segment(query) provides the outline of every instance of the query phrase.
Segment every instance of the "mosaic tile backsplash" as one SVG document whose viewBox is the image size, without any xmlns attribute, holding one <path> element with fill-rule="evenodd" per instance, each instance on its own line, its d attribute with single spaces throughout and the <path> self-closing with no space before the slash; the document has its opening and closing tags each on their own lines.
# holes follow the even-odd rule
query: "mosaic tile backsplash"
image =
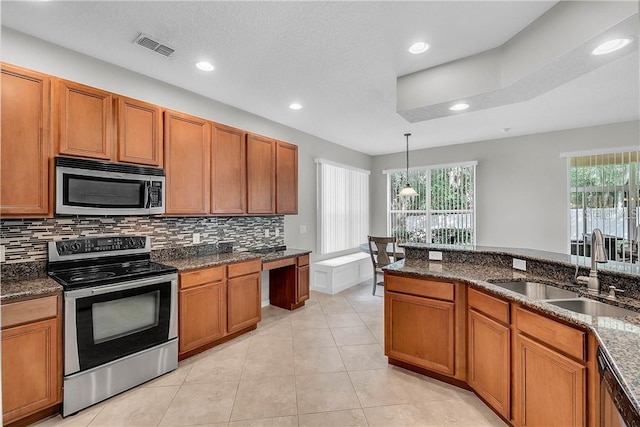
<svg viewBox="0 0 640 427">
<path fill-rule="evenodd" d="M 47 241 L 90 236 L 127 235 L 138 235 L 151 236 L 152 250 L 156 250 L 215 244 L 222 242 L 230 242 L 233 246 L 233 251 L 254 250 L 284 245 L 284 216 L 259 217 L 206 217 L 184 218 L 148 217 L 71 217 L 65 218 L 4 220 L 0 221 L 0 244 L 5 246 L 5 260 L 6 264 L 40 261 L 47 261 Z M 200 243 L 193 244 L 193 233 L 200 233 Z M 265 237 L 267 229 L 270 237 Z"/>
</svg>

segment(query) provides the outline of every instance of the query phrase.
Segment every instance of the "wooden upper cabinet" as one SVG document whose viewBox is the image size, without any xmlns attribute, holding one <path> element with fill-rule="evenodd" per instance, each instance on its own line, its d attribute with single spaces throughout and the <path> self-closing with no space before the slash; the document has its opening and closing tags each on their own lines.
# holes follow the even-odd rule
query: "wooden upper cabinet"
<svg viewBox="0 0 640 427">
<path fill-rule="evenodd" d="M 298 210 L 298 146 L 284 142 L 278 141 L 276 149 L 276 213 L 285 214 L 297 214 Z"/>
<path fill-rule="evenodd" d="M 252 214 L 273 214 L 276 212 L 275 181 L 276 141 L 272 139 L 252 134 L 247 134 L 247 200 L 248 202 L 247 213 Z"/>
<path fill-rule="evenodd" d="M 118 97 L 116 101 L 117 109 L 117 161 L 161 167 L 163 158 L 162 135 L 162 109 L 155 105 L 124 97 Z"/>
<path fill-rule="evenodd" d="M 63 80 L 58 80 L 56 85 L 57 109 L 58 116 L 54 122 L 58 127 L 56 132 L 58 140 L 57 149 L 60 154 L 93 158 L 107 160 L 113 160 L 113 112 L 112 108 L 113 98 L 111 93 L 94 88 Z"/>
<path fill-rule="evenodd" d="M 0 173 L 0 214 L 4 216 L 33 217 L 51 216 L 52 212 L 50 207 L 48 161 L 51 152 L 50 133 L 50 81 L 47 76 L 4 64 L 2 65 L 1 118 Z"/>
<path fill-rule="evenodd" d="M 211 153 L 211 213 L 218 214 L 241 214 L 246 213 L 246 155 L 245 132 L 239 129 L 217 124 L 213 124 L 213 131 Z"/>
<path fill-rule="evenodd" d="M 210 205 L 210 162 L 211 122 L 198 118 L 171 111 L 165 111 L 164 134 L 164 161 L 166 177 L 166 197 L 167 201 L 166 210 L 166 215 L 197 215 L 209 213 Z"/>
</svg>

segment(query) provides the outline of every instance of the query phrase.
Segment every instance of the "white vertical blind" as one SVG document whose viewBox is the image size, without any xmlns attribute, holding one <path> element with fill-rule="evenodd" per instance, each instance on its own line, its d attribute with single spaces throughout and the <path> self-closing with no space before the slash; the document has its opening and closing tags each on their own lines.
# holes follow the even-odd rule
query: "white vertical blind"
<svg viewBox="0 0 640 427">
<path fill-rule="evenodd" d="M 366 241 L 369 229 L 369 171 L 354 168 L 320 159 L 317 159 L 318 181 L 318 211 L 319 253 L 325 254 L 355 248 Z"/>
</svg>

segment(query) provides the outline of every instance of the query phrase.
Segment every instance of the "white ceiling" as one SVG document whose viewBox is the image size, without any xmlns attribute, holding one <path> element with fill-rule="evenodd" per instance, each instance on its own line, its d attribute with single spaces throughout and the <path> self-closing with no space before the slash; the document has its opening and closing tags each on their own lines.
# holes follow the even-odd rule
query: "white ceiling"
<svg viewBox="0 0 640 427">
<path fill-rule="evenodd" d="M 186 89 L 367 154 L 374 155 L 403 151 L 405 142 L 404 132 L 411 132 L 411 148 L 415 149 L 639 119 L 638 55 L 628 55 L 529 101 L 410 124 L 396 113 L 396 77 L 499 47 L 552 7 L 556 2 L 534 1 L 428 1 L 398 2 L 337 1 L 327 2 L 290 1 L 286 2 L 232 1 L 40 1 L 18 2 L 2 1 L 2 25 Z M 172 58 L 167 58 L 132 43 L 141 31 L 177 50 Z M 432 46 L 424 55 L 412 55 L 407 52 L 408 45 L 417 40 L 425 40 Z M 216 68 L 211 74 L 195 69 L 194 62 L 208 59 Z M 305 107 L 293 112 L 287 106 L 296 100 Z"/>
</svg>

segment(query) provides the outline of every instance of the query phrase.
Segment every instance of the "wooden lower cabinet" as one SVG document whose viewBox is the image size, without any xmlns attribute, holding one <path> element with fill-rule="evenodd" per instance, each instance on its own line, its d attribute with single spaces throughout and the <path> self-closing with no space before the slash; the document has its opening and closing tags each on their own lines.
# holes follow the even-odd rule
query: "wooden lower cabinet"
<svg viewBox="0 0 640 427">
<path fill-rule="evenodd" d="M 388 357 L 440 373 L 452 376 L 455 372 L 455 364 L 454 303 L 445 301 L 390 292 L 385 292 L 385 353 Z"/>
<path fill-rule="evenodd" d="M 46 297 L 2 306 L 2 397 L 3 423 L 8 424 L 57 405 L 61 400 L 62 378 L 61 332 L 58 297 Z"/>
<path fill-rule="evenodd" d="M 227 303 L 226 292 L 226 281 L 221 281 L 181 290 L 179 297 L 180 305 L 179 352 L 184 353 L 202 346 L 221 338 L 226 334 Z"/>
<path fill-rule="evenodd" d="M 519 333 L 516 337 L 515 389 L 518 403 L 518 425 L 527 426 L 586 426 L 586 380 L 587 370 L 585 366 Z"/>
<path fill-rule="evenodd" d="M 261 260 L 257 260 L 205 268 L 179 273 L 180 286 L 179 297 L 179 358 L 183 359 L 232 338 L 234 334 L 241 334 L 255 327 L 261 319 Z"/>
<path fill-rule="evenodd" d="M 260 273 L 254 273 L 248 275 L 229 279 L 228 284 L 228 332 L 232 333 L 258 323 L 261 319 L 261 286 Z"/>
<path fill-rule="evenodd" d="M 511 368 L 510 363 L 510 328 L 474 310 L 470 310 L 468 318 L 468 384 L 495 410 L 506 419 L 510 419 Z"/>
<path fill-rule="evenodd" d="M 309 264 L 305 266 L 298 266 L 297 271 L 296 301 L 299 303 L 308 300 L 310 295 L 310 269 Z"/>
</svg>

